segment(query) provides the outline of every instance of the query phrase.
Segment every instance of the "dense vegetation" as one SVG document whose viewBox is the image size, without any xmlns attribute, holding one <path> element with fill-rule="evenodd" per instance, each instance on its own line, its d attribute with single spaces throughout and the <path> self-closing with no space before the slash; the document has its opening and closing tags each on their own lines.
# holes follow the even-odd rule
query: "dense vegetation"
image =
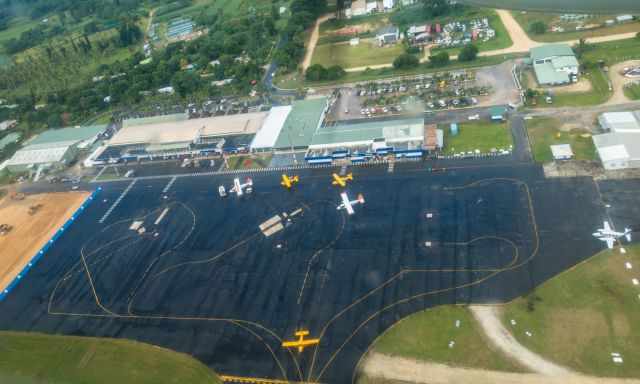
<svg viewBox="0 0 640 384">
<path fill-rule="evenodd" d="M 278 34 L 271 9 L 267 8 L 260 12 L 248 12 L 239 17 L 229 17 L 220 12 L 205 12 L 193 18 L 210 32 L 193 41 L 170 44 L 164 49 L 155 50 L 148 59 L 142 52 L 140 25 L 131 18 L 123 18 L 118 28 L 107 34 L 86 35 L 50 43 L 24 56 L 22 60 L 0 68 L 0 87 L 10 102 L 20 106 L 11 113 L 21 121 L 21 127 L 26 134 L 48 127 L 63 126 L 93 115 L 110 107 L 121 105 L 134 105 L 160 88 L 173 86 L 178 96 L 206 97 L 219 95 L 223 92 L 245 95 L 260 87 L 260 80 Z M 222 88 L 211 83 L 224 78 L 230 83 Z M 102 58 L 110 59 L 115 54 L 114 60 L 103 63 Z M 95 65 L 94 70 L 87 70 L 89 65 Z M 36 109 L 37 103 L 47 105 Z"/>
<path fill-rule="evenodd" d="M 327 11 L 327 0 L 293 0 L 290 7 L 291 12 L 291 16 L 286 25 L 282 38 L 282 43 L 276 53 L 275 57 L 279 65 L 289 72 L 295 70 L 303 57 L 305 52 L 305 30 L 314 24 L 317 18 Z"/>
</svg>

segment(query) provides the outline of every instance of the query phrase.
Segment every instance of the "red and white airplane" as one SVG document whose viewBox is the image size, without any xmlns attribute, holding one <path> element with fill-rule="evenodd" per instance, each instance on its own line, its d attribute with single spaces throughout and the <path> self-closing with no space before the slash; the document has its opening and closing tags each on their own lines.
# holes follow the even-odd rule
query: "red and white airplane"
<svg viewBox="0 0 640 384">
<path fill-rule="evenodd" d="M 355 212 L 353 206 L 353 205 L 360 204 L 364 204 L 365 202 L 364 197 L 362 194 L 358 194 L 356 200 L 354 200 L 350 201 L 346 192 L 344 192 L 340 194 L 342 202 L 337 208 L 337 210 L 340 210 L 345 209 L 349 215 L 353 215 Z"/>
<path fill-rule="evenodd" d="M 251 178 L 247 178 L 244 184 L 241 183 L 239 178 L 235 178 L 233 187 L 228 191 L 231 193 L 236 193 L 239 198 L 244 194 L 248 194 L 252 193 L 252 189 L 253 183 Z M 221 197 L 225 197 L 227 195 L 224 186 L 221 185 L 219 188 L 219 193 Z"/>
</svg>

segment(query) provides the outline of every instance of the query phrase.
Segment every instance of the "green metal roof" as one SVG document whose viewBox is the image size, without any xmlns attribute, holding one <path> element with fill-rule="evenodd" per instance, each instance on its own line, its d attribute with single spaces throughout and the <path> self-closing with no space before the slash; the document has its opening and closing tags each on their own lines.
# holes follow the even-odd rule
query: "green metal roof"
<svg viewBox="0 0 640 384">
<path fill-rule="evenodd" d="M 2 150 L 8 145 L 15 142 L 20 138 L 20 134 L 15 132 L 7 135 L 4 138 L 0 139 L 0 150 Z"/>
<path fill-rule="evenodd" d="M 422 118 L 414 118 L 389 121 L 384 121 L 336 125 L 319 129 L 313 137 L 311 146 L 338 145 L 342 143 L 348 143 L 369 142 L 378 139 L 383 139 L 387 141 L 399 141 L 420 138 L 424 138 L 424 123 Z"/>
<path fill-rule="evenodd" d="M 28 143 L 29 146 L 64 142 L 77 142 L 86 140 L 97 135 L 106 129 L 107 125 L 103 124 L 104 125 L 93 125 L 76 128 L 72 128 L 50 129 L 37 136 Z"/>
<path fill-rule="evenodd" d="M 569 45 L 565 44 L 548 44 L 530 49 L 531 57 L 534 61 L 553 57 L 564 56 L 575 56 L 574 52 Z"/>
<path fill-rule="evenodd" d="M 534 69 L 539 85 L 556 84 L 570 83 L 569 74 L 562 71 L 557 71 L 552 63 L 546 63 L 542 64 L 534 65 Z"/>
<path fill-rule="evenodd" d="M 327 106 L 327 98 L 324 98 L 296 101 L 292 104 L 292 109 L 287 118 L 273 148 L 280 149 L 307 147 L 311 142 L 314 134 L 318 128 L 321 122 L 323 114 Z"/>
<path fill-rule="evenodd" d="M 566 67 L 577 67 L 580 65 L 575 57 L 576 56 L 563 56 L 552 59 L 551 62 L 552 66 L 556 69 L 558 69 Z"/>
</svg>

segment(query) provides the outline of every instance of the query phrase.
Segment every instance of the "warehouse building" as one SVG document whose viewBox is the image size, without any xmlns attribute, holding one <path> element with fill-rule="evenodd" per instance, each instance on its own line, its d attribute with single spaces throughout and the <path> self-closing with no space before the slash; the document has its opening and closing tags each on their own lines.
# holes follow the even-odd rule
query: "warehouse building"
<svg viewBox="0 0 640 384">
<path fill-rule="evenodd" d="M 267 111 L 254 113 L 220 116 L 207 118 L 189 119 L 186 114 L 177 114 L 138 119 L 125 120 L 122 127 L 111 139 L 107 144 L 107 148 L 97 159 L 115 161 L 122 160 L 127 161 L 149 159 L 157 157 L 174 157 L 198 155 L 205 155 L 210 153 L 235 152 L 247 150 L 252 139 L 267 117 Z"/>
<path fill-rule="evenodd" d="M 95 125 L 75 128 L 51 129 L 46 131 L 28 142 L 26 146 L 16 152 L 13 157 L 8 160 L 5 167 L 11 172 L 18 173 L 33 170 L 39 171 L 47 169 L 59 169 L 68 165 L 77 158 L 78 153 L 88 148 L 96 142 L 101 134 L 106 130 L 107 125 Z"/>
<path fill-rule="evenodd" d="M 599 116 L 598 120 L 601 126 L 607 133 L 592 136 L 595 147 L 603 166 L 607 170 L 635 168 L 640 168 L 640 111 L 628 112 L 605 113 Z"/>
<path fill-rule="evenodd" d="M 355 123 L 346 123 L 323 127 L 315 133 L 304 160 L 311 164 L 318 163 L 330 163 L 334 160 L 348 158 L 353 162 L 361 162 L 379 156 L 393 154 L 397 157 L 422 157 L 425 133 L 425 126 L 422 118 L 391 120 L 371 122 L 367 121 Z"/>
<path fill-rule="evenodd" d="M 550 44 L 534 48 L 530 50 L 531 59 L 534 71 L 539 85 L 544 86 L 548 86 L 569 84 L 576 81 L 579 71 L 579 64 L 571 47 L 566 44 Z"/>
</svg>

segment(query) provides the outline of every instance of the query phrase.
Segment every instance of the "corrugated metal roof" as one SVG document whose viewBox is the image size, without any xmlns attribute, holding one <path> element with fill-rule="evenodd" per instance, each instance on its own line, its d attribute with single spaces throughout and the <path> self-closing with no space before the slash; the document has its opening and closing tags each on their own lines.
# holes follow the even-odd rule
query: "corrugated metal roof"
<svg viewBox="0 0 640 384">
<path fill-rule="evenodd" d="M 635 160 L 640 160 L 640 134 L 636 133 L 605 133 L 607 134 L 595 135 L 593 137 L 593 141 L 602 161 L 618 160 L 622 159 Z"/>
<path fill-rule="evenodd" d="M 549 44 L 535 47 L 530 50 L 531 57 L 534 61 L 553 57 L 566 56 L 575 56 L 573 51 L 569 45 L 565 44 Z"/>
<path fill-rule="evenodd" d="M 17 165 L 45 164 L 58 162 L 62 160 L 71 146 L 64 146 L 48 148 L 38 146 L 35 148 L 31 147 L 27 147 L 16 152 L 12 158 L 7 163 L 8 166 Z"/>
<path fill-rule="evenodd" d="M 535 64 L 534 69 L 539 84 L 564 84 L 570 82 L 569 74 L 565 72 L 560 71 L 556 71 L 552 63 L 545 63 L 543 64 Z"/>
<path fill-rule="evenodd" d="M 322 128 L 314 135 L 310 148 L 315 148 L 346 145 L 354 145 L 370 143 L 377 139 L 384 140 L 388 142 L 420 141 L 424 139 L 424 124 L 421 118 L 414 119 L 405 119 L 390 121 L 385 121 L 345 124 Z"/>
<path fill-rule="evenodd" d="M 312 141 L 313 136 L 320 125 L 327 106 L 328 99 L 323 97 L 315 99 L 296 101 L 292 104 L 292 109 L 287 118 L 274 147 L 278 149 L 286 149 L 292 147 L 307 147 Z"/>
<path fill-rule="evenodd" d="M 50 129 L 42 133 L 33 139 L 29 141 L 28 145 L 33 145 L 48 144 L 64 142 L 76 142 L 86 140 L 96 136 L 106 129 L 107 125 L 92 125 L 88 126 L 56 129 Z"/>
<path fill-rule="evenodd" d="M 550 61 L 554 69 L 559 69 L 567 67 L 578 67 L 579 65 L 578 61 L 577 60 L 574 56 L 564 56 L 560 57 L 554 58 Z"/>
<path fill-rule="evenodd" d="M 551 145 L 550 148 L 552 152 L 554 158 L 559 159 L 561 159 L 573 157 L 573 152 L 571 148 L 570 144 L 559 144 L 557 145 Z"/>
<path fill-rule="evenodd" d="M 271 109 L 262 127 L 255 136 L 251 144 L 251 149 L 258 149 L 273 148 L 288 117 L 292 109 L 292 106 L 284 106 L 280 107 L 275 107 Z"/>
</svg>

